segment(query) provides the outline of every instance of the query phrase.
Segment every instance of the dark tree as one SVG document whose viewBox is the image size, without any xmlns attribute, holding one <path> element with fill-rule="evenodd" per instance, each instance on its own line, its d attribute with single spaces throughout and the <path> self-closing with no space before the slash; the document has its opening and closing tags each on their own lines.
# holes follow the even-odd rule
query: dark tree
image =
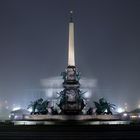
<svg viewBox="0 0 140 140">
<path fill-rule="evenodd" d="M 103 98 L 102 98 L 98 100 L 100 101 L 99 102 L 95 102 L 94 100 L 94 102 L 96 109 L 96 114 L 100 114 L 98 115 L 103 114 L 111 114 L 112 116 L 112 111 L 110 110 L 115 109 L 115 105 L 113 104 L 111 104 L 108 102 Z"/>
<path fill-rule="evenodd" d="M 47 107 L 48 109 L 49 101 L 47 100 L 43 101 L 43 99 L 41 98 L 37 100 L 33 102 L 32 101 L 28 107 L 29 108 L 27 109 L 32 108 L 32 110 L 31 114 L 47 114 L 48 112 Z"/>
</svg>

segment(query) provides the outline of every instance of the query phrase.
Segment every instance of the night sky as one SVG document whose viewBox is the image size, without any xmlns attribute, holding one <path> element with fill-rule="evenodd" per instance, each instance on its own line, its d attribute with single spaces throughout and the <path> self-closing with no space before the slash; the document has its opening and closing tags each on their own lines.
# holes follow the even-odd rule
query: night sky
<svg viewBox="0 0 140 140">
<path fill-rule="evenodd" d="M 41 79 L 59 76 L 62 71 L 64 71 L 67 66 L 68 33 L 69 11 L 74 10 L 75 34 L 76 65 L 81 72 L 83 77 L 97 79 L 97 86 L 96 93 L 100 99 L 100 97 L 104 97 L 115 104 L 124 104 L 126 101 L 133 110 L 140 102 L 140 62 L 139 64 L 140 56 L 140 1 L 136 0 L 1 0 L 0 3 L 0 100 L 7 100 L 12 103 L 17 102 L 22 102 L 25 100 L 31 101 L 26 93 L 26 89 L 34 89 L 41 88 L 40 81 Z"/>
</svg>

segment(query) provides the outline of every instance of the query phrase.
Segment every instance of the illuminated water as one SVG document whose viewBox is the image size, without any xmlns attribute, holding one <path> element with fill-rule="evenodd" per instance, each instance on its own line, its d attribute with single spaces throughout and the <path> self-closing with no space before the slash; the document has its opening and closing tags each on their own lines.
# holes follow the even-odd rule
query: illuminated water
<svg viewBox="0 0 140 140">
<path fill-rule="evenodd" d="M 65 122 L 67 121 L 61 122 L 47 121 L 13 121 L 14 125 L 58 125 L 56 124 L 63 125 L 74 125 L 72 124 L 81 125 L 127 125 L 132 123 L 132 121 L 80 121 L 82 122 L 71 121 Z"/>
</svg>

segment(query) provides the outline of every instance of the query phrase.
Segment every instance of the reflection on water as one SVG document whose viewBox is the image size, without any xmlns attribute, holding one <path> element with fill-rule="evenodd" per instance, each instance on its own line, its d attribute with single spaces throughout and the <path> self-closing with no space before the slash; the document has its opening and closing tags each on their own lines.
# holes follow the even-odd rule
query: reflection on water
<svg viewBox="0 0 140 140">
<path fill-rule="evenodd" d="M 95 125 L 100 125 L 104 124 L 108 125 L 112 125 L 125 124 L 130 124 L 130 121 L 90 121 L 92 122 L 88 122 L 84 124 Z"/>
<path fill-rule="evenodd" d="M 55 123 L 51 121 L 13 121 L 14 125 L 54 125 Z"/>
<path fill-rule="evenodd" d="M 127 125 L 131 123 L 131 121 L 89 121 L 75 122 L 74 123 L 70 121 L 71 122 L 67 121 L 68 122 L 64 121 L 60 121 L 62 122 L 56 121 L 58 122 L 52 121 L 13 121 L 14 125 L 58 125 L 56 124 L 63 125 L 73 125 L 71 124 L 78 125 Z"/>
</svg>

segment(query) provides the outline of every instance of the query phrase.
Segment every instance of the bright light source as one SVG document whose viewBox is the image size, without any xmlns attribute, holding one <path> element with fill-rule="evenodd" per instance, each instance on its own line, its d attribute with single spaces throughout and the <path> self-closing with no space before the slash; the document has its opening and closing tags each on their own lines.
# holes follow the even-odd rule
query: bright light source
<svg viewBox="0 0 140 140">
<path fill-rule="evenodd" d="M 104 112 L 107 113 L 107 109 L 106 108 Z"/>
<path fill-rule="evenodd" d="M 18 119 L 18 116 L 16 115 L 15 114 L 14 119 Z"/>
<path fill-rule="evenodd" d="M 139 103 L 138 108 L 140 108 L 140 104 Z"/>
<path fill-rule="evenodd" d="M 32 112 L 32 108 L 29 108 L 28 111 L 31 112 Z"/>
<path fill-rule="evenodd" d="M 119 113 L 121 113 L 125 111 L 123 108 L 118 108 L 117 111 Z"/>
<path fill-rule="evenodd" d="M 91 96 L 91 92 L 86 92 L 86 94 L 85 92 L 83 96 L 86 98 L 90 98 Z"/>
<path fill-rule="evenodd" d="M 129 115 L 126 113 L 124 113 L 123 116 L 126 117 Z"/>
<path fill-rule="evenodd" d="M 139 116 L 133 115 L 129 116 L 132 118 L 137 118 Z"/>
<path fill-rule="evenodd" d="M 21 109 L 20 107 L 14 107 L 12 111 L 15 111 Z"/>
</svg>

